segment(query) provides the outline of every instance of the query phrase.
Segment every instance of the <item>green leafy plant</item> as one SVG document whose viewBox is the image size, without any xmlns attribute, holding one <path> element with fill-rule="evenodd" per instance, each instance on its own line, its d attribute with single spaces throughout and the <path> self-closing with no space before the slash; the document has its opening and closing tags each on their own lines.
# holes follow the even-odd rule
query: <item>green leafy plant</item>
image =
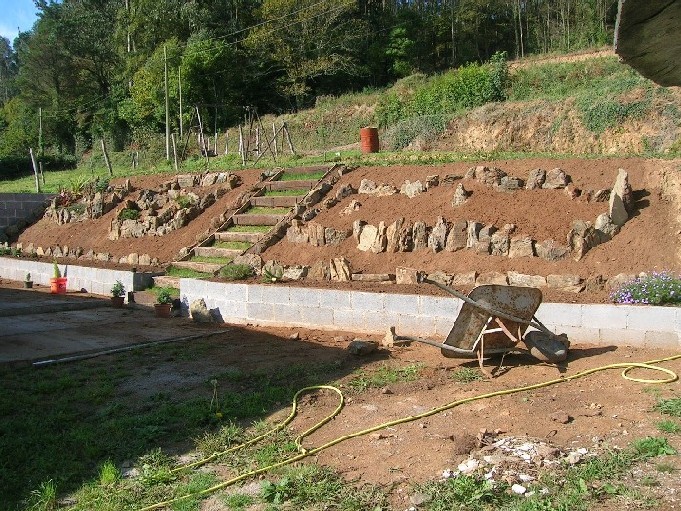
<svg viewBox="0 0 681 511">
<path fill-rule="evenodd" d="M 350 380 L 349 386 L 356 391 L 363 391 L 371 388 L 382 387 L 386 385 L 401 382 L 412 381 L 416 380 L 422 368 L 422 364 L 414 364 L 404 367 L 392 367 L 384 365 L 373 373 L 369 373 L 362 371 Z"/>
<path fill-rule="evenodd" d="M 140 217 L 140 212 L 138 210 L 130 208 L 125 208 L 120 211 L 118 218 L 121 220 L 136 220 Z"/>
<path fill-rule="evenodd" d="M 483 376 L 479 370 L 465 367 L 461 367 L 452 372 L 451 377 L 452 381 L 453 380 L 460 383 L 470 383 L 474 381 L 478 381 L 483 380 Z"/>
<path fill-rule="evenodd" d="M 156 303 L 161 304 L 172 304 L 173 300 L 173 298 L 169 290 L 165 289 L 161 289 L 158 293 L 156 299 Z"/>
<path fill-rule="evenodd" d="M 669 399 L 662 399 L 657 402 L 654 408 L 661 413 L 674 417 L 681 417 L 681 398 L 673 398 Z"/>
<path fill-rule="evenodd" d="M 254 270 L 250 265 L 244 264 L 227 264 L 220 269 L 220 276 L 228 280 L 242 280 L 250 277 L 254 274 Z"/>
<path fill-rule="evenodd" d="M 175 201 L 181 209 L 185 209 L 191 207 L 193 203 L 190 197 L 189 197 L 185 195 L 179 195 L 175 200 Z"/>
<path fill-rule="evenodd" d="M 671 420 L 664 420 L 657 423 L 656 426 L 659 431 L 670 434 L 676 434 L 681 433 L 681 425 L 675 421 Z"/>
<path fill-rule="evenodd" d="M 38 489 L 32 491 L 28 501 L 27 509 L 31 511 L 52 511 L 57 509 L 57 495 L 56 484 L 51 480 L 40 483 Z"/>
<path fill-rule="evenodd" d="M 110 290 L 112 296 L 115 297 L 119 297 L 123 296 L 125 292 L 125 288 L 123 284 L 120 280 L 117 280 Z"/>
<path fill-rule="evenodd" d="M 56 260 L 53 263 L 53 277 L 56 278 L 61 278 L 61 273 Z"/>
<path fill-rule="evenodd" d="M 267 268 L 263 268 L 262 272 L 263 282 L 270 283 L 276 283 L 280 281 L 283 277 L 283 268 L 280 266 L 274 266 Z"/>
<path fill-rule="evenodd" d="M 24 282 L 30 282 L 32 281 L 31 277 L 31 273 L 29 272 L 27 272 L 25 276 Z"/>
<path fill-rule="evenodd" d="M 635 441 L 632 445 L 636 452 L 641 456 L 645 458 L 648 458 L 665 455 L 672 455 L 676 454 L 676 450 L 670 446 L 666 438 L 658 437 L 646 437 L 646 438 Z"/>
<path fill-rule="evenodd" d="M 108 460 L 100 467 L 99 474 L 99 481 L 100 485 L 105 486 L 111 486 L 117 483 L 121 478 L 121 473 L 114 463 L 110 460 Z"/>
</svg>

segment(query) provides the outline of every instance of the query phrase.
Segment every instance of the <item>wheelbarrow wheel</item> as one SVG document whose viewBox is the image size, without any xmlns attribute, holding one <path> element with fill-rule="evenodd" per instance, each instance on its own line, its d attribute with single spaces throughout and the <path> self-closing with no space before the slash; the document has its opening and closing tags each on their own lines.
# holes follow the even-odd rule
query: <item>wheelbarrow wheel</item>
<svg viewBox="0 0 681 511">
<path fill-rule="evenodd" d="M 569 347 L 569 341 L 566 334 L 552 335 L 539 331 L 531 331 L 524 336 L 523 340 L 530 354 L 534 357 L 541 361 L 552 363 L 561 362 L 566 360 Z"/>
</svg>

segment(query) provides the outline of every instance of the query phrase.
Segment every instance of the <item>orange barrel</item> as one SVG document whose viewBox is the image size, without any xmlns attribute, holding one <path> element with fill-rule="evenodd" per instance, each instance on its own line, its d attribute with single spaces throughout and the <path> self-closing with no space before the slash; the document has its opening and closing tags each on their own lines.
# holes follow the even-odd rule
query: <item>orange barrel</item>
<svg viewBox="0 0 681 511">
<path fill-rule="evenodd" d="M 365 127 L 360 129 L 361 153 L 374 153 L 379 152 L 379 145 L 378 128 L 374 127 Z"/>
</svg>

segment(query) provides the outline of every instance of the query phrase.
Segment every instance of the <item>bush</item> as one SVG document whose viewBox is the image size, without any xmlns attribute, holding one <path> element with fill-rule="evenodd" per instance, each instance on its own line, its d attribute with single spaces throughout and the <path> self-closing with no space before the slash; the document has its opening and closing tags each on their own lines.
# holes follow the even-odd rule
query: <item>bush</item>
<svg viewBox="0 0 681 511">
<path fill-rule="evenodd" d="M 121 220 L 137 220 L 139 217 L 140 212 L 138 210 L 129 208 L 124 208 L 119 214 L 118 218 Z"/>
<path fill-rule="evenodd" d="M 248 278 L 252 276 L 254 272 L 252 267 L 246 264 L 228 264 L 220 269 L 220 276 L 228 280 L 242 280 Z"/>
<path fill-rule="evenodd" d="M 404 119 L 385 132 L 385 144 L 391 150 L 399 150 L 405 148 L 415 139 L 420 138 L 427 143 L 432 141 L 441 133 L 445 130 L 450 116 L 440 115 L 433 115 L 429 116 L 421 116 Z"/>
<path fill-rule="evenodd" d="M 624 284 L 610 295 L 611 300 L 616 303 L 629 304 L 648 304 L 655 305 L 681 303 L 681 278 L 673 276 L 670 272 L 654 272 L 649 275 L 639 277 L 629 282 Z"/>
</svg>

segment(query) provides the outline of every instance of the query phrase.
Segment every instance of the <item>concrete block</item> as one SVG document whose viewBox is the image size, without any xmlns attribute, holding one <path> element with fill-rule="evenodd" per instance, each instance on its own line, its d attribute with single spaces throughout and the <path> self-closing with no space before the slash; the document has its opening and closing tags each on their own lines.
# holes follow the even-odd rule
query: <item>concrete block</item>
<svg viewBox="0 0 681 511">
<path fill-rule="evenodd" d="M 266 296 L 269 286 L 261 285 L 248 285 L 247 290 L 247 297 L 246 301 L 250 303 L 268 303 Z"/>
<path fill-rule="evenodd" d="M 418 310 L 420 314 L 441 318 L 451 319 L 452 324 L 457 317 L 463 303 L 463 301 L 453 297 L 452 298 L 421 295 L 420 298 Z"/>
<path fill-rule="evenodd" d="M 643 331 L 665 331 L 670 329 L 674 329 L 676 318 L 677 308 L 673 307 L 645 306 L 619 306 L 626 307 L 628 313 L 626 327 L 627 329 Z"/>
<path fill-rule="evenodd" d="M 270 304 L 252 303 L 246 303 L 246 317 L 250 320 L 257 324 L 261 324 L 274 321 L 274 305 Z"/>
<path fill-rule="evenodd" d="M 598 345 L 600 342 L 600 329 L 594 328 L 563 326 L 555 328 L 550 327 L 547 325 L 553 332 L 558 334 L 565 333 L 572 344 L 585 344 Z"/>
<path fill-rule="evenodd" d="M 675 332 L 665 331 L 645 331 L 644 346 L 646 348 L 675 349 L 681 348 L 681 340 L 679 334 Z"/>
<path fill-rule="evenodd" d="M 217 308 L 220 315 L 225 323 L 236 323 L 240 324 L 248 322 L 247 304 L 244 302 L 238 302 L 223 300 L 216 300 L 211 302 L 211 305 L 208 305 L 209 309 Z M 194 296 L 187 304 L 196 299 L 200 298 L 200 296 Z"/>
<path fill-rule="evenodd" d="M 352 308 L 351 297 L 351 293 L 347 291 L 327 290 L 319 289 L 319 302 L 321 307 L 329 307 L 335 310 L 342 309 L 348 310 Z"/>
<path fill-rule="evenodd" d="M 289 288 L 289 297 L 291 305 L 296 305 L 302 308 L 310 307 L 312 308 L 316 308 L 320 307 L 320 290 L 312 288 L 293 288 Z"/>
<path fill-rule="evenodd" d="M 202 280 L 187 278 L 180 278 L 180 290 L 181 294 L 186 294 L 190 296 L 203 297 L 205 298 L 207 294 L 206 282 Z"/>
<path fill-rule="evenodd" d="M 414 312 L 419 310 L 419 295 L 390 294 L 386 294 L 384 297 L 385 311 L 391 314 L 413 314 Z"/>
<path fill-rule="evenodd" d="M 613 305 L 599 304 L 586 304 L 582 306 L 582 326 L 588 328 L 611 329 L 622 329 L 626 328 L 627 322 L 627 317 L 630 307 L 625 306 L 623 307 Z"/>
<path fill-rule="evenodd" d="M 333 324 L 338 329 L 352 331 L 359 331 L 360 327 L 364 325 L 365 321 L 365 316 L 363 312 L 359 312 L 349 309 L 333 309 Z"/>
<path fill-rule="evenodd" d="M 351 293 L 351 298 L 352 308 L 358 311 L 368 312 L 375 311 L 380 311 L 384 309 L 384 294 L 353 291 Z"/>
<path fill-rule="evenodd" d="M 276 304 L 290 304 L 290 288 L 284 285 L 272 285 L 270 286 L 263 286 L 263 292 L 262 303 L 267 304 L 267 303 Z"/>
<path fill-rule="evenodd" d="M 630 346 L 643 347 L 644 343 L 645 332 L 641 331 L 622 329 L 600 329 L 600 336 L 599 338 L 600 344 L 622 346 Z"/>
<path fill-rule="evenodd" d="M 578 327 L 582 326 L 582 306 L 579 304 L 568 304 L 542 303 L 538 309 L 536 315 L 540 321 L 546 325 L 554 325 L 557 327 Z"/>
<path fill-rule="evenodd" d="M 430 316 L 416 315 L 400 315 L 396 331 L 398 335 L 407 335 L 428 338 L 436 334 L 436 319 Z"/>
<path fill-rule="evenodd" d="M 279 304 L 274 307 L 274 319 L 278 322 L 283 324 L 300 325 L 303 321 L 300 307 L 294 304 L 292 305 Z"/>
<path fill-rule="evenodd" d="M 450 320 L 446 318 L 435 317 L 435 336 L 438 336 L 440 342 L 444 342 L 444 341 L 451 330 L 454 324 L 454 320 Z"/>
<path fill-rule="evenodd" d="M 334 318 L 333 309 L 329 308 L 311 307 L 300 307 L 300 310 L 303 323 L 310 325 L 311 328 L 329 328 L 333 326 L 334 322 Z"/>
</svg>

